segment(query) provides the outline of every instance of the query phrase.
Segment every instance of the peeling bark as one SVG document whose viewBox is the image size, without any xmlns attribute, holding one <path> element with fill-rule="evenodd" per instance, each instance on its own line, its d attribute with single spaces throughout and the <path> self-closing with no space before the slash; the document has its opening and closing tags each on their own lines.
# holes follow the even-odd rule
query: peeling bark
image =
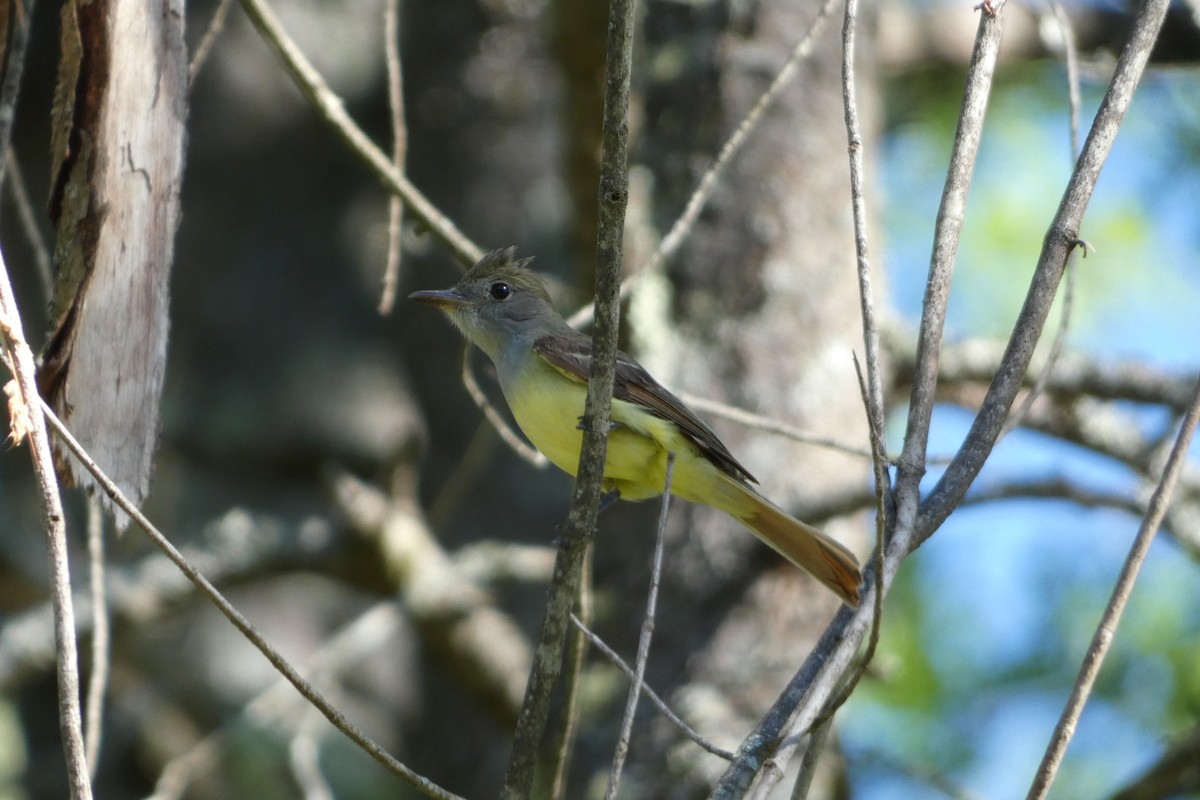
<svg viewBox="0 0 1200 800">
<path fill-rule="evenodd" d="M 187 60 L 183 34 L 183 0 L 148 3 L 135 0 L 78 0 L 63 7 L 61 59 L 53 112 L 51 217 L 56 226 L 54 326 L 42 357 L 39 389 L 105 471 L 139 505 L 148 491 L 159 424 L 159 405 L 165 367 L 168 324 L 168 283 L 179 213 L 186 116 Z M 61 450 L 57 453 L 63 479 L 90 488 L 91 478 Z"/>
</svg>

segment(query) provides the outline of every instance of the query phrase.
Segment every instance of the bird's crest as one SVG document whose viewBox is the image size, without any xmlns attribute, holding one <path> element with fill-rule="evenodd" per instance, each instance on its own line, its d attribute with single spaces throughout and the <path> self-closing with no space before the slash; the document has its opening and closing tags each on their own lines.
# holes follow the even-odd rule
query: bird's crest
<svg viewBox="0 0 1200 800">
<path fill-rule="evenodd" d="M 506 248 L 493 250 L 485 254 L 464 276 L 461 283 L 471 283 L 479 281 L 493 282 L 498 280 L 505 281 L 542 299 L 548 303 L 553 303 L 540 277 L 528 267 L 534 258 L 515 259 L 516 249 L 514 245 Z"/>
</svg>

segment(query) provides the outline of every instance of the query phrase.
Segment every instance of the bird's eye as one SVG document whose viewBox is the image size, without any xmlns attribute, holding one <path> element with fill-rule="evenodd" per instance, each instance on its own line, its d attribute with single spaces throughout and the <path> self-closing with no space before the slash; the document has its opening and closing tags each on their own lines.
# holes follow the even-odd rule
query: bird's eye
<svg viewBox="0 0 1200 800">
<path fill-rule="evenodd" d="M 496 282 L 491 285 L 489 290 L 491 297 L 497 300 L 502 301 L 508 298 L 512 293 L 512 289 L 510 285 L 504 282 Z"/>
</svg>

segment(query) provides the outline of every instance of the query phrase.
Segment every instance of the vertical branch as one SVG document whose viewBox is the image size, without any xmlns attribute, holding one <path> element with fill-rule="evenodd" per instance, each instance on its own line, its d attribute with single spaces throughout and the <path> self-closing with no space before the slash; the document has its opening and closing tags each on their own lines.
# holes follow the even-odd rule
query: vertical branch
<svg viewBox="0 0 1200 800">
<path fill-rule="evenodd" d="M 1172 493 L 1186 459 L 1191 440 L 1200 416 L 1200 380 L 1198 380 L 1189 406 L 1159 482 L 1152 496 L 1146 513 L 1084 659 L 1070 697 L 1056 726 L 1028 794 L 1029 800 L 1040 800 L 1046 797 L 1112 641 L 1146 554 L 1167 510 Z"/>
<path fill-rule="evenodd" d="M 28 41 L 29 27 L 32 21 L 36 0 L 27 0 L 23 13 L 8 13 L 9 21 L 12 28 L 12 34 L 8 44 L 3 83 L 0 83 L 0 153 L 8 153 L 12 135 L 13 123 L 20 87 Z M 0 159 L 0 187 L 6 176 L 7 160 Z M 0 35 L 7 33 L 0 30 Z"/>
<path fill-rule="evenodd" d="M 88 518 L 87 535 L 90 571 L 90 582 L 92 622 L 92 667 L 87 689 L 85 742 L 87 759 L 91 769 L 91 777 L 95 777 L 102 739 L 104 700 L 107 689 L 110 663 L 110 633 L 104 543 L 105 512 L 98 497 L 92 495 L 88 500 Z"/>
<path fill-rule="evenodd" d="M 550 800 L 561 800 L 566 797 L 567 779 L 579 723 L 579 699 L 589 640 L 582 627 L 577 623 L 572 628 L 566 654 L 567 672 L 564 682 L 561 723 L 553 733 L 556 744 L 553 750 L 553 760 L 547 771 L 553 776 L 549 796 Z M 591 623 L 592 611 L 591 585 L 592 581 L 592 559 L 590 550 L 584 567 L 577 593 L 572 621 L 579 623 L 582 619 L 584 627 Z"/>
<path fill-rule="evenodd" d="M 0 340 L 9 355 L 8 363 L 14 374 L 16 386 L 10 397 L 10 407 L 22 412 L 9 414 L 15 420 L 19 418 L 27 422 L 33 463 L 39 483 L 44 524 L 48 540 L 52 583 L 60 732 L 62 737 L 68 779 L 72 800 L 88 800 L 92 797 L 83 737 L 79 696 L 80 692 L 75 634 L 76 628 L 72 600 L 64 513 L 44 418 L 37 389 L 33 355 L 23 336 L 19 313 L 2 254 L 0 254 Z"/>
<path fill-rule="evenodd" d="M 867 407 L 869 427 L 872 431 L 883 431 L 884 411 L 879 353 L 879 333 L 875 317 L 866 220 L 867 212 L 863 184 L 863 146 L 859 122 L 855 80 L 855 50 L 858 0 L 846 0 L 843 28 L 842 79 L 844 109 L 848 143 L 851 194 L 859 287 L 867 374 Z"/>
<path fill-rule="evenodd" d="M 619 316 L 620 272 L 627 190 L 628 116 L 635 0 L 611 0 L 608 34 L 605 99 L 595 295 L 596 321 L 593 334 L 591 367 L 583 424 L 584 431 L 578 472 L 552 580 L 540 637 L 518 724 L 501 795 L 506 800 L 523 800 L 529 796 L 532 786 L 536 756 L 548 715 L 552 693 L 559 677 L 570 612 L 595 527 L 603 476 L 615 370 Z"/>
<path fill-rule="evenodd" d="M 982 134 L 985 114 L 1003 30 L 1004 15 L 1002 6 L 994 16 L 985 11 L 981 19 L 968 72 L 968 77 L 945 184 L 939 207 L 919 335 L 905 441 L 898 467 L 895 492 L 896 496 L 898 530 L 906 539 L 911 533 L 919 499 L 919 483 L 925 472 L 925 458 L 937 379 L 937 368 L 950 288 L 970 183 Z"/>
<path fill-rule="evenodd" d="M 407 130 L 404 111 L 402 67 L 399 50 L 398 8 L 399 0 L 386 0 L 384 18 L 385 59 L 387 67 L 389 105 L 392 119 L 393 141 L 393 166 L 400 174 L 404 173 L 407 148 Z M 389 203 L 388 244 L 382 291 L 378 309 L 381 314 L 389 314 L 394 306 L 399 276 L 402 246 L 403 201 L 394 194 Z"/>
<path fill-rule="evenodd" d="M 665 482 L 661 501 L 646 609 L 639 639 L 639 645 L 635 662 L 635 669 L 623 716 L 621 729 L 605 795 L 605 800 L 612 800 L 616 797 L 625 760 L 627 756 L 637 704 L 644 690 L 644 679 L 655 622 L 658 593 L 662 572 L 667 514 L 670 504 L 670 493 L 674 470 L 675 452 L 668 452 Z"/>
</svg>

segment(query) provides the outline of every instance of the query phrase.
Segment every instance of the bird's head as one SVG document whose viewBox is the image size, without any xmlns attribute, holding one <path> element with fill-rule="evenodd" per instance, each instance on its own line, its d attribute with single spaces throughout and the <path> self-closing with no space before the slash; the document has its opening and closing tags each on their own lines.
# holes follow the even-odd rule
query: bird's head
<svg viewBox="0 0 1200 800">
<path fill-rule="evenodd" d="M 532 259 L 515 259 L 515 246 L 486 253 L 451 289 L 418 291 L 409 295 L 410 299 L 432 305 L 442 310 L 467 339 L 493 357 L 516 337 L 524 338 L 538 335 L 561 320 L 542 281 L 528 266 Z"/>
</svg>

